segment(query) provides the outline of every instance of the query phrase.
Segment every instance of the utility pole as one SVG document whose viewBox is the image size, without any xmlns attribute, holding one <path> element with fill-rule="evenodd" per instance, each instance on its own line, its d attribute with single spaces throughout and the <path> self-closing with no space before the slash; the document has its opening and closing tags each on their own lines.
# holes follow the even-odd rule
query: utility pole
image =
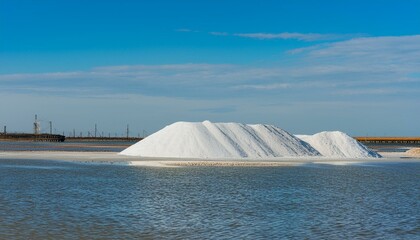
<svg viewBox="0 0 420 240">
<path fill-rule="evenodd" d="M 50 135 L 52 135 L 52 121 L 49 121 Z"/>
<path fill-rule="evenodd" d="M 37 115 L 35 115 L 34 130 L 34 134 L 40 134 L 40 123 L 38 122 Z"/>
<path fill-rule="evenodd" d="M 128 139 L 129 137 L 129 126 L 127 123 L 126 136 Z"/>
</svg>

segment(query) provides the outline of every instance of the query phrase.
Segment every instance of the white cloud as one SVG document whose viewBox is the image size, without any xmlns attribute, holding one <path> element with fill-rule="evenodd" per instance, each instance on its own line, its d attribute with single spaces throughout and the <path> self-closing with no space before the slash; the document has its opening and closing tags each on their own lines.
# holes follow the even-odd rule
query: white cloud
<svg viewBox="0 0 420 240">
<path fill-rule="evenodd" d="M 269 33 L 264 32 L 244 33 L 233 33 L 216 31 L 212 31 L 207 33 L 216 36 L 233 36 L 245 38 L 257 39 L 261 40 L 280 39 L 287 40 L 291 39 L 295 40 L 311 42 L 314 41 L 335 41 L 348 39 L 360 37 L 366 34 L 343 34 L 325 33 L 327 34 L 321 33 L 305 33 L 291 32 Z M 189 29 L 177 29 L 174 31 L 181 32 L 193 32 L 198 33 L 201 31 L 197 31 Z"/>
<path fill-rule="evenodd" d="M 32 94 L 53 93 L 71 95 L 138 94 L 152 96 L 165 96 L 187 98 L 224 98 L 271 97 L 275 98 L 277 93 L 281 93 L 289 96 L 291 100 L 300 97 L 316 99 L 326 95 L 355 95 L 367 95 L 368 89 L 388 89 L 371 91 L 372 94 L 391 95 L 396 93 L 388 90 L 398 88 L 400 94 L 406 89 L 417 88 L 420 81 L 416 74 L 420 65 L 420 35 L 416 36 L 386 37 L 366 37 L 331 43 L 315 45 L 310 48 L 297 49 L 300 53 L 299 60 L 292 64 L 274 65 L 264 67 L 228 64 L 193 64 L 143 65 L 110 66 L 98 67 L 84 71 L 58 72 L 26 74 L 6 74 L 0 75 L 0 92 L 16 92 Z M 278 90 L 264 94 L 270 90 Z"/>
<path fill-rule="evenodd" d="M 286 40 L 289 39 L 293 39 L 303 41 L 318 41 L 337 40 L 349 38 L 353 37 L 356 35 L 342 34 L 328 34 L 312 33 L 308 33 L 285 32 L 281 33 L 238 33 L 232 34 L 235 36 L 249 38 L 260 39 L 264 40 L 265 39 L 282 39 Z"/>
<path fill-rule="evenodd" d="M 400 94 L 420 94 L 420 89 L 400 89 L 395 87 L 393 88 L 376 88 L 370 89 L 372 88 L 362 89 L 346 89 L 335 92 L 335 94 L 340 95 L 379 95 Z"/>
<path fill-rule="evenodd" d="M 30 132 L 32 115 L 34 111 L 44 116 L 52 113 L 63 130 L 96 122 L 99 119 L 106 119 L 100 125 L 113 131 L 120 131 L 116 128 L 121 125 L 123 131 L 126 123 L 138 123 L 140 132 L 145 128 L 155 130 L 174 121 L 201 121 L 207 119 L 216 121 L 260 122 L 273 123 L 290 130 L 300 132 L 330 129 L 356 129 L 363 132 L 372 131 L 376 126 L 380 131 L 396 122 L 405 122 L 391 131 L 401 134 L 418 134 L 412 131 L 420 116 L 417 110 L 420 99 L 420 35 L 415 36 L 385 37 L 366 37 L 314 45 L 307 48 L 291 50 L 293 61 L 285 61 L 281 64 L 271 63 L 267 66 L 224 64 L 191 64 L 103 66 L 85 70 L 59 72 L 0 74 L 0 119 L 13 129 L 13 125 L 26 126 Z M 382 124 L 365 124 L 368 121 Z M 16 120 L 16 116 L 25 116 Z M 359 117 L 364 116 L 363 122 Z"/>
<path fill-rule="evenodd" d="M 181 29 L 176 29 L 173 31 L 180 32 L 193 32 L 193 30 L 186 28 L 179 28 Z"/>
<path fill-rule="evenodd" d="M 210 35 L 221 36 L 227 36 L 230 34 L 226 32 L 209 32 Z"/>
<path fill-rule="evenodd" d="M 338 66 L 344 67 L 348 71 L 355 71 L 385 74 L 393 75 L 398 74 L 399 79 L 410 73 L 415 72 L 420 64 L 420 34 L 415 36 L 383 37 L 358 38 L 334 43 L 319 45 L 317 48 L 302 50 L 308 62 L 318 62 L 318 64 Z"/>
<path fill-rule="evenodd" d="M 242 85 L 234 87 L 237 89 L 246 89 L 263 90 L 268 90 L 283 89 L 291 87 L 291 84 L 285 83 L 276 83 L 272 84 L 268 84 L 252 85 Z"/>
</svg>

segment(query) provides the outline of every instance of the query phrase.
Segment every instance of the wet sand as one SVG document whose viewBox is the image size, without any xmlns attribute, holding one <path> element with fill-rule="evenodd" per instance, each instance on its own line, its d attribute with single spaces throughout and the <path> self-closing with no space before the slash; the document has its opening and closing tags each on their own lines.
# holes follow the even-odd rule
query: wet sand
<svg viewBox="0 0 420 240">
<path fill-rule="evenodd" d="M 64 161 L 81 163 L 96 164 L 111 164 L 139 166 L 160 167 L 198 166 L 236 166 L 263 167 L 286 166 L 296 166 L 306 164 L 329 164 L 340 165 L 370 163 L 401 162 L 420 162 L 420 158 L 413 157 L 409 157 L 403 153 L 393 153 L 385 152 L 379 153 L 385 157 L 381 158 L 343 159 L 319 157 L 293 158 L 248 159 L 189 159 L 167 158 L 152 158 L 125 156 L 110 152 L 77 152 L 55 151 L 6 151 L 0 153 L 0 159 L 21 159 L 44 160 Z"/>
</svg>

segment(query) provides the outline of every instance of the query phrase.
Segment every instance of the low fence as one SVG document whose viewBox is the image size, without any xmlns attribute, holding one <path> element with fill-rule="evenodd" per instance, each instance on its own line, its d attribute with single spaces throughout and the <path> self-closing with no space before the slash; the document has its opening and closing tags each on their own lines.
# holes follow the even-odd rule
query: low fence
<svg viewBox="0 0 420 240">
<path fill-rule="evenodd" d="M 141 140 L 144 138 L 132 137 L 66 137 L 66 142 L 108 142 L 136 142 Z"/>
<path fill-rule="evenodd" d="M 357 136 L 359 137 L 354 137 L 356 140 L 362 143 L 371 144 L 420 144 L 420 137 L 363 137 Z"/>
<path fill-rule="evenodd" d="M 26 141 L 47 142 L 64 142 L 65 140 L 65 136 L 61 135 L 51 134 L 37 134 L 17 133 L 9 133 L 5 134 L 3 133 L 1 134 L 0 135 L 0 140 L 5 141 Z"/>
</svg>

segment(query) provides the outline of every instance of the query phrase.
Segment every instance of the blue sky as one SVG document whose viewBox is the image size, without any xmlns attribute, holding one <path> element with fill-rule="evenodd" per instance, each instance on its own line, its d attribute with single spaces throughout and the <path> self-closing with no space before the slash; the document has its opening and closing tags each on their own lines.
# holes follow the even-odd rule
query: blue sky
<svg viewBox="0 0 420 240">
<path fill-rule="evenodd" d="M 420 1 L 412 1 L 143 1 L 12 1 L 0 0 L 0 125 L 7 125 L 10 131 L 31 131 L 33 115 L 38 113 L 44 126 L 51 120 L 57 132 L 91 132 L 96 122 L 102 133 L 121 134 L 129 123 L 134 135 L 153 132 L 175 121 L 227 121 L 274 124 L 293 133 L 313 133 L 325 130 L 341 130 L 353 135 L 420 135 L 420 18 Z"/>
</svg>

